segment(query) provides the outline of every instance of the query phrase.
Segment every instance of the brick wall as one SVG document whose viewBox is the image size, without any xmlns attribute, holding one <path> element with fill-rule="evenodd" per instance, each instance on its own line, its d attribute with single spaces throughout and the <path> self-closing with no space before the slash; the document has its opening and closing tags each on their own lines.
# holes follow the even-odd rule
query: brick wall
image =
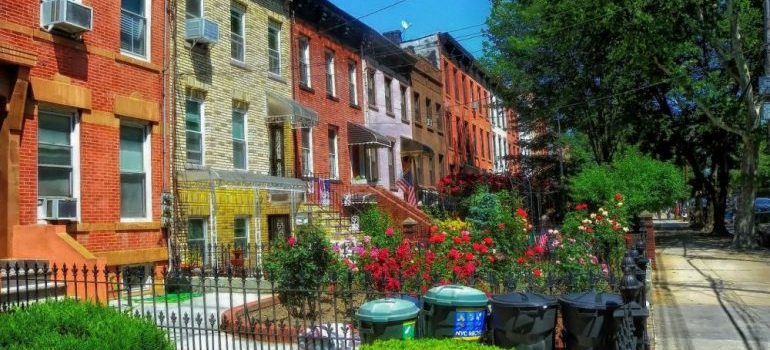
<svg viewBox="0 0 770 350">
<path fill-rule="evenodd" d="M 432 159 L 427 155 L 421 156 L 422 168 L 420 187 L 434 187 L 441 174 L 446 172 L 439 168 L 439 156 L 444 158 L 444 167 L 446 167 L 446 143 L 444 142 L 443 125 L 437 122 L 437 118 L 443 118 L 443 113 L 436 113 L 436 105 L 443 105 L 441 78 L 439 70 L 424 59 L 419 58 L 411 75 L 412 89 L 414 94 L 419 94 L 419 102 L 413 97 L 412 112 L 417 111 L 415 104 L 419 103 L 420 117 L 412 123 L 412 138 L 430 147 L 434 152 Z M 430 178 L 430 167 L 434 170 L 433 182 Z M 426 121 L 429 116 L 433 119 L 431 125 Z M 430 107 L 425 104 L 428 98 L 431 102 Z M 443 107 L 438 111 L 443 111 Z"/>
<path fill-rule="evenodd" d="M 333 128 L 338 130 L 338 155 L 340 182 L 349 183 L 351 177 L 350 158 L 347 134 L 347 121 L 364 125 L 364 113 L 361 108 L 363 101 L 363 87 L 361 58 L 357 53 L 357 48 L 348 47 L 329 35 L 321 34 L 315 27 L 301 20 L 296 20 L 292 27 L 292 60 L 294 82 L 293 87 L 294 96 L 297 101 L 317 112 L 319 117 L 319 123 L 312 131 L 313 172 L 320 174 L 329 174 L 328 147 L 328 129 Z M 300 83 L 298 38 L 308 38 L 310 50 L 310 88 L 302 87 Z M 333 99 L 327 96 L 326 85 L 326 77 L 325 54 L 327 50 L 334 52 L 335 83 L 336 95 Z M 350 98 L 348 62 L 356 63 L 356 82 L 358 102 L 354 104 Z M 301 145 L 301 134 L 297 132 L 297 145 Z"/>
</svg>

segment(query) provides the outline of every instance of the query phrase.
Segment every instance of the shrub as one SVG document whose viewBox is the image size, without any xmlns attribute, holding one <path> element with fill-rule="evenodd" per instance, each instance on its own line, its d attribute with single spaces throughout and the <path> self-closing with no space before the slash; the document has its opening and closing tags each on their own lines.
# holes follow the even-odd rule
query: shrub
<svg viewBox="0 0 770 350">
<path fill-rule="evenodd" d="M 167 334 L 148 321 L 122 313 L 104 306 L 70 300 L 34 304 L 25 309 L 18 309 L 0 314 L 0 349 L 60 349 L 64 350 L 91 349 L 173 349 L 173 345 L 167 338 Z"/>
<path fill-rule="evenodd" d="M 267 253 L 264 259 L 264 267 L 268 280 L 276 284 L 280 300 L 289 311 L 292 316 L 300 318 L 315 316 L 317 291 L 327 278 L 326 272 L 330 270 L 336 262 L 331 246 L 322 229 L 312 226 L 300 226 L 297 230 L 295 237 L 290 237 L 286 242 L 275 242 L 275 248 Z"/>
<path fill-rule="evenodd" d="M 431 350 L 435 349 L 458 350 L 489 350 L 500 349 L 500 348 L 483 344 L 476 342 L 471 342 L 463 340 L 451 339 L 425 339 L 402 341 L 404 340 L 395 340 L 391 339 L 386 341 L 378 341 L 373 344 L 365 345 L 361 346 L 361 350 L 388 350 L 392 349 L 411 350 Z"/>
<path fill-rule="evenodd" d="M 393 220 L 388 214 L 383 212 L 373 205 L 364 210 L 360 217 L 360 228 L 361 232 L 370 237 L 372 244 L 378 247 L 386 247 L 392 250 L 396 248 L 401 243 L 401 233 L 395 228 L 396 226 Z"/>
</svg>

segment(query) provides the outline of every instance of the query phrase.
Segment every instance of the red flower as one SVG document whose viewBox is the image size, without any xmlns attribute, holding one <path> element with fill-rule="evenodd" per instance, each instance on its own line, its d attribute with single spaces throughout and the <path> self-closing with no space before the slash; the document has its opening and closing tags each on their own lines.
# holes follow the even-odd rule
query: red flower
<svg viewBox="0 0 770 350">
<path fill-rule="evenodd" d="M 536 254 L 535 253 L 532 249 L 528 249 L 527 251 L 526 249 L 525 255 L 528 257 L 532 257 Z"/>
<path fill-rule="evenodd" d="M 481 245 L 480 243 L 480 247 L 478 251 L 485 254 L 488 253 L 488 249 L 485 245 Z"/>
<path fill-rule="evenodd" d="M 528 216 L 527 212 L 521 208 L 518 208 L 516 211 L 516 215 L 520 216 L 522 218 L 526 219 Z"/>
<path fill-rule="evenodd" d="M 462 238 L 458 237 L 453 237 L 453 242 L 456 244 L 461 244 L 462 242 Z"/>
<path fill-rule="evenodd" d="M 504 223 L 501 223 L 497 225 L 498 229 L 503 230 L 507 227 L 506 226 Z"/>
<path fill-rule="evenodd" d="M 474 254 L 469 252 L 465 254 L 464 258 L 468 261 L 472 261 L 474 258 Z"/>
<path fill-rule="evenodd" d="M 296 238 L 292 236 L 288 238 L 287 242 L 289 245 L 290 246 L 294 246 L 297 242 Z"/>
<path fill-rule="evenodd" d="M 459 252 L 455 249 L 453 248 L 448 251 L 448 257 L 452 259 L 453 260 L 457 260 L 459 257 Z"/>
<path fill-rule="evenodd" d="M 598 222 L 604 220 L 604 217 L 601 215 L 597 215 L 595 220 Z"/>
<path fill-rule="evenodd" d="M 435 259 L 435 254 L 432 250 L 428 250 L 426 253 L 426 255 L 425 259 L 427 263 L 430 263 L 434 261 Z"/>
<path fill-rule="evenodd" d="M 480 251 L 481 247 L 485 247 L 481 244 L 477 243 L 473 243 L 473 245 L 472 246 L 475 251 Z"/>
<path fill-rule="evenodd" d="M 526 262 L 525 261 L 524 257 L 520 257 L 517 259 L 517 263 L 520 265 L 522 265 Z"/>
<path fill-rule="evenodd" d="M 443 243 L 445 240 L 446 236 L 443 234 L 437 234 L 432 236 L 431 236 L 429 240 L 430 243 L 435 244 Z"/>
<path fill-rule="evenodd" d="M 593 233 L 594 229 L 593 231 L 593 228 L 589 227 L 586 227 L 586 232 L 590 234 Z"/>
<path fill-rule="evenodd" d="M 430 228 L 430 232 L 433 233 L 437 232 L 438 231 L 438 227 L 436 225 L 432 225 Z"/>
<path fill-rule="evenodd" d="M 618 192 L 618 193 L 615 194 L 615 200 L 619 202 L 619 200 L 620 202 L 623 198 L 622 194 Z"/>
<path fill-rule="evenodd" d="M 388 237 L 392 237 L 394 233 L 394 229 L 392 227 L 388 227 L 385 232 L 385 235 Z"/>
<path fill-rule="evenodd" d="M 490 237 L 486 237 L 482 240 L 484 240 L 484 244 L 488 246 L 491 246 L 493 243 L 493 239 Z"/>
<path fill-rule="evenodd" d="M 542 271 L 540 269 L 536 268 L 533 270 L 533 274 L 534 276 L 539 278 L 542 277 Z"/>
<path fill-rule="evenodd" d="M 537 245 L 539 246 L 535 246 L 534 249 L 535 253 L 539 254 L 543 254 L 545 251 L 543 246 Z"/>
<path fill-rule="evenodd" d="M 475 272 L 476 268 L 474 264 L 471 262 L 469 262 L 469 263 L 465 265 L 465 272 L 467 275 L 471 275 Z"/>
<path fill-rule="evenodd" d="M 577 204 L 575 208 L 577 210 L 584 210 L 588 209 L 588 205 L 585 203 L 579 203 L 581 204 Z"/>
<path fill-rule="evenodd" d="M 494 256 L 490 255 L 489 254 L 488 258 L 490 262 L 490 263 L 494 263 L 496 260 Z"/>
</svg>

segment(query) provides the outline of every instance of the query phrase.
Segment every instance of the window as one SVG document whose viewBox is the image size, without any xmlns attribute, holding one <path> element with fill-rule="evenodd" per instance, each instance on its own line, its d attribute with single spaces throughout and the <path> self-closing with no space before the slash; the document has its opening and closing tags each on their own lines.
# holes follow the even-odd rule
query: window
<svg viewBox="0 0 770 350">
<path fill-rule="evenodd" d="M 189 253 L 193 256 L 187 257 L 193 261 L 199 260 L 205 260 L 206 248 L 206 234 L 207 228 L 206 219 L 202 218 L 190 218 L 188 221 L 188 236 L 187 238 Z"/>
<path fill-rule="evenodd" d="M 408 123 L 408 120 L 409 122 L 407 111 L 408 113 L 407 104 L 407 88 L 404 86 L 400 86 L 400 98 L 401 120 L 404 122 Z"/>
<path fill-rule="evenodd" d="M 67 114 L 41 110 L 39 114 L 38 130 L 38 196 L 43 197 L 73 197 L 73 147 L 72 142 L 73 124 L 72 117 Z"/>
<path fill-rule="evenodd" d="M 448 62 L 444 62 L 444 90 L 447 95 L 450 93 L 450 87 L 449 89 L 450 83 L 450 75 L 449 66 Z"/>
<path fill-rule="evenodd" d="M 186 19 L 194 18 L 198 18 L 202 17 L 203 13 L 203 0 L 186 0 Z"/>
<path fill-rule="evenodd" d="M 349 96 L 350 104 L 354 106 L 358 106 L 357 83 L 357 67 L 355 62 L 352 61 L 348 63 L 349 90 Z"/>
<path fill-rule="evenodd" d="M 149 264 L 145 265 L 138 265 L 120 266 L 120 274 L 122 282 L 122 287 L 129 295 L 133 289 L 133 291 L 142 290 L 150 290 L 153 286 L 153 264 Z"/>
<path fill-rule="evenodd" d="M 441 153 L 438 157 L 438 163 L 439 175 L 442 179 L 443 178 L 445 174 L 444 169 L 444 155 L 441 155 Z"/>
<path fill-rule="evenodd" d="M 231 58 L 240 62 L 245 62 L 245 43 L 244 39 L 245 35 L 244 14 L 241 9 L 231 8 L 230 13 L 231 46 Z"/>
<path fill-rule="evenodd" d="M 430 183 L 428 184 L 433 187 L 436 183 L 435 175 L 434 162 L 433 156 L 429 156 L 428 161 L 429 179 Z"/>
<path fill-rule="evenodd" d="M 305 87 L 311 87 L 311 75 L 310 56 L 309 39 L 306 37 L 301 37 L 298 39 L 299 57 L 299 64 L 300 84 Z"/>
<path fill-rule="evenodd" d="M 465 104 L 469 103 L 468 98 L 468 90 L 467 88 L 465 76 L 461 76 L 462 99 L 462 103 Z"/>
<path fill-rule="evenodd" d="M 453 68 L 453 80 L 455 100 L 458 101 L 459 101 L 460 96 L 459 91 L 458 74 L 458 70 L 455 68 Z"/>
<path fill-rule="evenodd" d="M 396 187 L 395 157 L 393 148 L 389 148 L 387 149 L 388 155 L 388 161 L 389 181 L 389 185 L 391 189 L 395 189 Z"/>
<path fill-rule="evenodd" d="M 249 221 L 247 217 L 239 217 L 234 219 L 233 229 L 234 237 L 234 248 L 240 250 L 244 254 L 243 257 L 247 256 L 249 239 Z"/>
<path fill-rule="evenodd" d="M 193 100 L 186 100 L 186 140 L 187 162 L 190 164 L 199 165 L 203 165 L 203 128 L 202 124 L 203 114 L 203 107 L 201 102 Z"/>
<path fill-rule="evenodd" d="M 414 174 L 415 183 L 419 185 L 423 185 L 423 159 L 420 155 L 414 159 L 414 166 L 415 164 L 414 171 L 415 169 L 413 176 Z"/>
<path fill-rule="evenodd" d="M 148 38 L 148 17 L 149 7 L 145 0 L 121 0 L 121 25 L 120 36 L 121 50 L 124 52 L 144 57 L 147 55 L 147 47 L 149 43 Z"/>
<path fill-rule="evenodd" d="M 421 119 L 420 98 L 420 94 L 415 92 L 413 95 L 414 95 L 413 110 L 413 121 L 416 123 L 420 123 Z"/>
<path fill-rule="evenodd" d="M 368 104 L 373 107 L 376 107 L 376 101 L 375 78 L 375 72 L 372 70 L 367 70 L 367 80 L 366 82 L 367 86 Z"/>
<path fill-rule="evenodd" d="M 147 218 L 149 205 L 147 192 L 149 179 L 148 175 L 149 165 L 149 147 L 147 127 L 143 125 L 124 124 L 120 126 L 120 204 L 121 218 L 128 219 Z"/>
<path fill-rule="evenodd" d="M 282 124 L 271 124 L 269 127 L 269 139 L 270 159 L 269 163 L 271 176 L 284 176 L 284 156 L 283 152 L 284 146 L 284 132 Z"/>
<path fill-rule="evenodd" d="M 393 114 L 392 88 L 392 79 L 390 78 L 385 78 L 384 83 L 385 81 L 385 102 L 386 112 L 390 114 Z"/>
<path fill-rule="evenodd" d="M 336 96 L 335 76 L 335 72 L 334 53 L 330 51 L 325 51 L 325 63 L 326 81 L 326 85 L 327 95 L 332 97 Z"/>
<path fill-rule="evenodd" d="M 312 143 L 312 128 L 301 128 L 301 149 L 302 173 L 304 177 L 313 177 L 313 166 Z"/>
<path fill-rule="evenodd" d="M 247 169 L 247 152 L 246 129 L 245 112 L 241 110 L 235 109 L 232 112 L 232 131 L 233 153 L 233 167 L 237 169 Z"/>
<path fill-rule="evenodd" d="M 281 24 L 274 21 L 270 21 L 268 27 L 268 44 L 269 72 L 275 75 L 281 75 L 281 68 L 280 45 Z"/>
<path fill-rule="evenodd" d="M 426 98 L 425 105 L 426 113 L 427 111 L 426 123 L 429 128 L 433 126 L 434 118 L 435 117 L 431 115 L 431 111 L 430 110 L 432 105 L 432 101 L 431 100 Z"/>
<path fill-rule="evenodd" d="M 443 130 L 443 116 L 441 110 L 441 105 L 437 103 L 435 106 L 435 112 L 434 116 L 436 124 L 436 128 L 440 131 Z"/>
<path fill-rule="evenodd" d="M 328 128 L 328 143 L 329 165 L 329 179 L 339 179 L 339 172 L 338 149 L 338 134 L 336 128 Z"/>
</svg>

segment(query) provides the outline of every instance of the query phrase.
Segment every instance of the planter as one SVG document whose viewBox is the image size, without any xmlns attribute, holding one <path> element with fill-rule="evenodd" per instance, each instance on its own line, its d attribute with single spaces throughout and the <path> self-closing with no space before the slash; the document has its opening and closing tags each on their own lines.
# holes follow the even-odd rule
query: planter
<svg viewBox="0 0 770 350">
<path fill-rule="evenodd" d="M 368 180 L 364 178 L 365 179 L 353 179 L 351 180 L 351 184 L 356 185 L 364 185 L 368 184 Z"/>
</svg>

